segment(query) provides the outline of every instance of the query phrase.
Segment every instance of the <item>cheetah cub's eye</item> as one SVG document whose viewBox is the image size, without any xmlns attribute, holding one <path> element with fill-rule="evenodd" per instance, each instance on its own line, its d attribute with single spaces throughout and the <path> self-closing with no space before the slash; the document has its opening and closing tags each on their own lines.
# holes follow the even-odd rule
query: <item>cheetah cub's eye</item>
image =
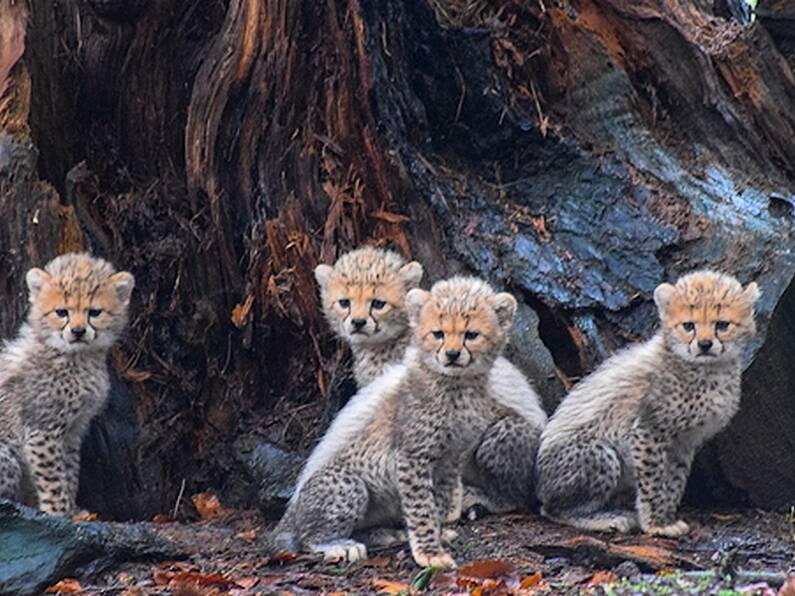
<svg viewBox="0 0 795 596">
<path fill-rule="evenodd" d="M 384 308 L 386 304 L 386 302 L 382 300 L 374 299 L 371 302 L 371 307 L 376 310 L 380 310 Z"/>
<path fill-rule="evenodd" d="M 477 338 L 480 334 L 476 331 L 466 331 L 464 336 L 466 341 L 467 340 L 473 340 Z"/>
<path fill-rule="evenodd" d="M 104 312 L 100 309 L 90 309 L 89 308 L 88 313 L 89 318 L 94 318 L 98 317 Z"/>
<path fill-rule="evenodd" d="M 442 340 L 444 337 L 444 332 L 440 330 L 434 330 L 432 333 L 433 337 L 438 340 Z"/>
<path fill-rule="evenodd" d="M 345 298 L 338 300 L 340 306 L 343 308 L 349 308 L 351 303 L 349 299 Z"/>
<path fill-rule="evenodd" d="M 690 332 L 694 331 L 695 329 L 695 323 L 690 321 L 682 322 L 682 326 L 685 331 Z"/>
<path fill-rule="evenodd" d="M 721 320 L 715 323 L 715 325 L 716 331 L 721 332 L 728 330 L 729 326 L 730 326 L 730 322 Z"/>
<path fill-rule="evenodd" d="M 66 318 L 68 315 L 68 310 L 66 309 L 60 308 L 62 309 L 56 309 L 55 312 L 56 315 L 61 318 Z"/>
</svg>

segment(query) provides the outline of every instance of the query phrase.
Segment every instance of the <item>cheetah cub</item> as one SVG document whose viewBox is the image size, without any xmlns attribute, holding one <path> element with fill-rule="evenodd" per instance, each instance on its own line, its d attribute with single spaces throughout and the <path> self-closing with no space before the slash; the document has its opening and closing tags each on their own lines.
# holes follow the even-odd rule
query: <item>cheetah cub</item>
<svg viewBox="0 0 795 596">
<path fill-rule="evenodd" d="M 127 324 L 129 298 L 134 286 L 134 277 L 128 272 L 118 272 L 106 261 L 81 253 L 70 253 L 55 258 L 44 269 L 32 268 L 26 275 L 30 306 L 28 316 L 16 339 L 8 343 L 0 354 L 0 496 L 37 505 L 42 511 L 62 516 L 76 512 L 81 442 L 91 420 L 103 407 L 109 390 L 106 355 Z"/>
<path fill-rule="evenodd" d="M 753 308 L 760 294 L 755 282 L 744 287 L 732 276 L 710 271 L 697 271 L 681 277 L 675 285 L 663 283 L 654 292 L 662 327 L 653 338 L 614 355 L 573 389 L 552 417 L 543 434 L 537 463 L 539 492 L 544 514 L 557 521 L 587 530 L 608 531 L 628 531 L 639 526 L 647 534 L 674 537 L 687 533 L 690 527 L 676 516 L 695 453 L 702 444 L 726 426 L 739 407 L 742 356 L 756 331 Z M 621 510 L 621 496 L 634 497 L 634 510 Z"/>
<path fill-rule="evenodd" d="M 508 293 L 495 293 L 486 282 L 472 278 L 456 278 L 436 283 L 430 292 L 413 288 L 405 298 L 413 332 L 404 365 L 389 367 L 386 373 L 361 390 L 342 410 L 308 460 L 288 509 L 272 535 L 272 547 L 290 550 L 303 549 L 353 561 L 366 557 L 366 545 L 351 539 L 355 531 L 367 528 L 390 526 L 404 521 L 415 563 L 422 566 L 452 567 L 455 563 L 441 545 L 441 523 L 460 507 L 461 468 L 493 418 L 508 411 L 495 403 L 489 384 L 489 373 L 507 338 L 517 301 Z"/>
<path fill-rule="evenodd" d="M 315 272 L 326 317 L 335 333 L 350 345 L 354 356 L 354 375 L 360 388 L 377 378 L 391 365 L 402 361 L 411 336 L 405 294 L 420 283 L 423 273 L 423 267 L 416 261 L 408 263 L 399 255 L 391 251 L 369 247 L 365 247 L 344 254 L 333 266 L 318 265 Z M 491 394 L 502 408 L 496 408 L 489 425 L 464 469 L 463 510 L 473 512 L 472 507 L 479 505 L 494 513 L 505 512 L 529 506 L 533 500 L 534 465 L 541 432 L 547 420 L 538 396 L 523 374 L 505 358 L 499 357 L 491 371 L 489 381 Z M 504 416 L 497 414 L 506 408 L 511 412 Z"/>
</svg>

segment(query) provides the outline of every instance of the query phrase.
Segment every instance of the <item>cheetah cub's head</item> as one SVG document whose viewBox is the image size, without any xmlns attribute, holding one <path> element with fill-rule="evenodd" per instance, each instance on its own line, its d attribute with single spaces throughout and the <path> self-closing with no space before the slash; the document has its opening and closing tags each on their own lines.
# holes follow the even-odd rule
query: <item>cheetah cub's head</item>
<svg viewBox="0 0 795 596">
<path fill-rule="evenodd" d="M 757 284 L 753 282 L 744 287 L 733 277 L 726 274 L 705 270 L 691 273 L 680 278 L 675 285 L 664 283 L 655 289 L 654 298 L 657 305 L 667 346 L 675 354 L 688 361 L 708 364 L 742 357 L 746 346 L 756 333 L 753 308 L 760 295 Z"/>
<path fill-rule="evenodd" d="M 408 290 L 417 286 L 423 274 L 422 266 L 415 261 L 408 263 L 399 255 L 391 251 L 369 247 L 365 247 L 347 253 L 338 259 L 334 266 L 321 264 L 316 267 L 315 276 L 320 288 L 324 312 L 331 327 L 337 335 L 354 345 L 367 345 L 372 346 L 390 341 L 404 333 L 408 327 L 408 318 L 405 306 L 405 295 Z"/>
<path fill-rule="evenodd" d="M 117 272 L 110 263 L 83 253 L 68 253 L 53 259 L 44 269 L 34 268 L 28 271 L 26 279 L 29 290 L 30 307 L 28 321 L 37 337 L 60 352 L 72 352 L 80 350 L 107 350 L 120 335 L 127 323 L 130 296 L 134 286 L 134 278 L 129 272 Z"/>
<path fill-rule="evenodd" d="M 513 295 L 506 293 L 496 293 L 485 281 L 470 277 L 455 277 L 437 283 L 428 291 L 413 289 L 407 295 L 411 324 L 414 331 L 414 346 L 418 348 L 419 359 L 430 369 L 445 375 L 457 376 L 487 373 L 505 345 L 517 305 Z"/>
</svg>

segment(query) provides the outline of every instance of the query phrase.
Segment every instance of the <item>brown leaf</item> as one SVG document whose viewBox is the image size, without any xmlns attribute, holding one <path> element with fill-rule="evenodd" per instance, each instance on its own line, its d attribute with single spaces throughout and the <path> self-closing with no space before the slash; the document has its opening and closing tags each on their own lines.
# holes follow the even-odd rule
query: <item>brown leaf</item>
<svg viewBox="0 0 795 596">
<path fill-rule="evenodd" d="M 600 570 L 594 574 L 590 580 L 588 585 L 591 587 L 599 586 L 600 585 L 614 583 L 618 581 L 617 575 L 611 571 L 607 570 Z"/>
<path fill-rule="evenodd" d="M 644 562 L 655 567 L 676 567 L 676 562 L 673 551 L 658 546 L 648 545 L 628 545 L 610 544 L 610 551 L 632 560 Z"/>
<path fill-rule="evenodd" d="M 190 584 L 204 587 L 221 586 L 228 586 L 233 585 L 237 582 L 228 579 L 218 573 L 205 574 L 193 571 L 185 571 L 174 574 L 169 584 Z"/>
<path fill-rule="evenodd" d="M 410 592 L 411 588 L 408 584 L 400 582 L 382 579 L 373 579 L 372 583 L 379 594 L 398 594 L 402 592 Z"/>
<path fill-rule="evenodd" d="M 192 502 L 202 518 L 206 520 L 218 519 L 227 516 L 229 512 L 222 506 L 218 498 L 214 493 L 207 492 L 197 494 L 192 497 Z"/>
<path fill-rule="evenodd" d="M 514 566 L 506 561 L 498 560 L 477 560 L 460 567 L 457 574 L 461 577 L 487 579 L 493 579 L 508 576 L 514 571 Z"/>
<path fill-rule="evenodd" d="M 170 516 L 163 514 L 157 514 L 152 518 L 152 522 L 156 524 L 163 524 L 172 523 L 174 520 Z"/>
<path fill-rule="evenodd" d="M 542 572 L 538 571 L 530 576 L 526 576 L 521 582 L 520 585 L 520 589 L 527 589 L 539 585 L 543 579 Z"/>
<path fill-rule="evenodd" d="M 232 323 L 239 329 L 243 327 L 248 323 L 254 300 L 254 296 L 252 294 L 248 294 L 243 303 L 238 304 L 232 309 L 231 319 Z"/>
<path fill-rule="evenodd" d="M 287 551 L 281 551 L 276 553 L 275 553 L 268 558 L 268 563 L 272 562 L 281 563 L 288 563 L 293 561 L 297 558 L 297 554 Z"/>
<path fill-rule="evenodd" d="M 61 594 L 65 593 L 78 594 L 82 593 L 82 589 L 78 580 L 71 578 L 65 578 L 46 589 L 46 593 L 51 594 Z"/>
</svg>

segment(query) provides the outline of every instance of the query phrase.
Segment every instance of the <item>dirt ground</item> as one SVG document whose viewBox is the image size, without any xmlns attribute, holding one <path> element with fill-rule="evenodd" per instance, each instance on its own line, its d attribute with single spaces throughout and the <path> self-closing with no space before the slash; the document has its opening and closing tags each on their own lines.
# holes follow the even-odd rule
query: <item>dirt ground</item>
<svg viewBox="0 0 795 596">
<path fill-rule="evenodd" d="M 163 562 L 129 562 L 112 568 L 100 569 L 95 565 L 79 574 L 74 584 L 86 594 L 124 594 L 128 596 L 155 594 L 297 594 L 320 593 L 352 594 L 401 593 L 445 594 L 468 593 L 479 595 L 548 593 L 553 594 L 591 593 L 596 594 L 775 594 L 795 594 L 795 579 L 788 593 L 788 572 L 795 567 L 793 524 L 791 515 L 750 510 L 740 511 L 684 512 L 694 531 L 680 540 L 658 539 L 635 535 L 586 534 L 548 522 L 537 515 L 506 515 L 456 525 L 459 536 L 450 548 L 459 565 L 458 571 L 432 574 L 416 568 L 405 546 L 371 553 L 371 559 L 355 564 L 324 563 L 312 555 L 266 557 L 262 544 L 272 524 L 254 512 L 222 512 L 214 519 L 187 524 L 174 522 L 145 524 L 189 555 L 182 560 Z M 71 588 L 68 581 L 60 586 L 65 592 Z"/>
</svg>

